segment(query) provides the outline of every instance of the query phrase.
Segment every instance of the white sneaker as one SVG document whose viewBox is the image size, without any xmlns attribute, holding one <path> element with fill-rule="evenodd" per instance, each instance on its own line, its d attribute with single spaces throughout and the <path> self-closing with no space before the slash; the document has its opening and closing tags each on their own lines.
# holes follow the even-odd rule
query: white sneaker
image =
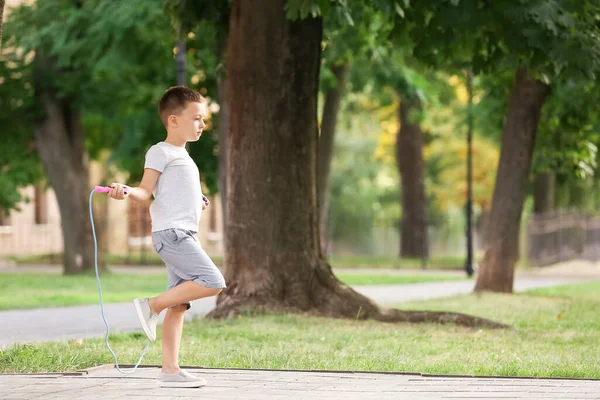
<svg viewBox="0 0 600 400">
<path fill-rule="evenodd" d="M 198 388 L 206 385 L 208 383 L 204 379 L 189 373 L 186 371 L 182 370 L 176 374 L 168 374 L 161 372 L 159 373 L 158 382 L 159 386 L 165 388 Z"/>
<path fill-rule="evenodd" d="M 139 319 L 143 330 L 146 335 L 150 341 L 154 341 L 156 338 L 156 330 L 159 319 L 159 317 L 157 314 L 153 314 L 150 307 L 148 298 L 142 299 L 138 298 L 133 301 Z"/>
</svg>

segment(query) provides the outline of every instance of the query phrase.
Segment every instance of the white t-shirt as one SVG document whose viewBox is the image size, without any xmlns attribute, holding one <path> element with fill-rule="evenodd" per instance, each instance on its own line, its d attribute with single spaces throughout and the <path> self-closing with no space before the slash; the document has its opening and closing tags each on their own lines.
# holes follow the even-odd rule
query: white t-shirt
<svg viewBox="0 0 600 400">
<path fill-rule="evenodd" d="M 176 146 L 164 142 L 160 142 L 151 147 L 146 154 L 144 168 L 150 168 L 161 172 L 153 192 L 154 200 L 149 208 L 152 222 L 152 232 L 173 228 L 177 228 L 197 232 L 202 211 L 202 195 L 199 170 L 185 148 Z"/>
</svg>

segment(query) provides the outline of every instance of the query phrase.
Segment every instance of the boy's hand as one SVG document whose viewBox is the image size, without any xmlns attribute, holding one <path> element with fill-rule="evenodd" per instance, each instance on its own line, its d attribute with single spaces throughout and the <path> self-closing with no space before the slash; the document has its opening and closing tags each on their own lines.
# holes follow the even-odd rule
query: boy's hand
<svg viewBox="0 0 600 400">
<path fill-rule="evenodd" d="M 203 195 L 202 198 L 203 202 L 202 206 L 202 210 L 206 209 L 210 204 L 210 202 L 207 197 Z"/>
<path fill-rule="evenodd" d="M 125 193 L 124 186 L 126 186 L 118 183 L 114 183 L 109 186 L 112 188 L 109 194 L 110 197 L 118 200 L 122 200 L 123 199 L 129 195 L 129 193 Z"/>
</svg>

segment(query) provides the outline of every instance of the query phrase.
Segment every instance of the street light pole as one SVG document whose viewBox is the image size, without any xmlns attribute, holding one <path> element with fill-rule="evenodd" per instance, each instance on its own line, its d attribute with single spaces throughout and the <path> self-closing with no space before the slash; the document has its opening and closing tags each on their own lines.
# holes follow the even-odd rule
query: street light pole
<svg viewBox="0 0 600 400">
<path fill-rule="evenodd" d="M 472 84 L 473 74 L 471 70 L 467 68 L 466 75 L 466 80 L 468 96 L 467 123 L 468 123 L 467 138 L 467 190 L 466 213 L 466 234 L 467 256 L 465 264 L 465 271 L 470 278 L 474 273 L 473 264 L 473 243 L 472 220 L 472 210 L 473 206 L 472 189 L 472 145 L 473 127 L 474 123 L 473 118 L 473 91 Z"/>
<path fill-rule="evenodd" d="M 176 65 L 177 79 L 177 85 L 187 85 L 186 66 L 186 44 L 184 38 L 177 41 Z"/>
</svg>

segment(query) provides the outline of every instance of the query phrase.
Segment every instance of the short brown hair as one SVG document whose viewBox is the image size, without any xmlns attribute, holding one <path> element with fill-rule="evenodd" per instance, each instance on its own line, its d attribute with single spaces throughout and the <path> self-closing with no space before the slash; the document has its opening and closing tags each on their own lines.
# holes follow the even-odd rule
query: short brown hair
<svg viewBox="0 0 600 400">
<path fill-rule="evenodd" d="M 204 103 L 205 99 L 200 93 L 193 89 L 183 86 L 174 86 L 166 90 L 159 103 L 159 111 L 160 117 L 165 127 L 167 126 L 167 120 L 170 115 L 179 113 L 184 110 L 188 103 L 193 102 Z"/>
</svg>

